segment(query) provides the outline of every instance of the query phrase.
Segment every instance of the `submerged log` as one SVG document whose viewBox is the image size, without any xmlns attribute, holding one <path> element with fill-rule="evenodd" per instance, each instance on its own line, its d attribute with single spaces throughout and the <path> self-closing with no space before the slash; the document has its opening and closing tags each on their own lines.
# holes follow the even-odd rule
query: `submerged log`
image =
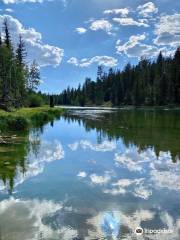
<svg viewBox="0 0 180 240">
<path fill-rule="evenodd" d="M 7 143 L 1 136 L 0 139 L 0 144 L 7 144 Z"/>
<path fill-rule="evenodd" d="M 12 135 L 14 136 L 0 136 L 0 144 L 8 144 L 12 143 L 12 139 L 13 141 L 16 137 L 16 135 Z"/>
</svg>

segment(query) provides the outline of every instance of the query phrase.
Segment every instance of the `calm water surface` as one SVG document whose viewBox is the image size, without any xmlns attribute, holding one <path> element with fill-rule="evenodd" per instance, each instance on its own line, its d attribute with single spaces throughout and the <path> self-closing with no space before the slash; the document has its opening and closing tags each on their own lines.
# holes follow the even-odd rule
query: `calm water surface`
<svg viewBox="0 0 180 240">
<path fill-rule="evenodd" d="M 34 240 L 38 239 L 53 240 L 60 240 L 124 239 L 137 239 L 180 240 L 180 234 L 180 111 L 115 110 L 107 109 L 73 109 L 67 111 L 60 119 L 39 128 L 14 136 L 14 142 L 5 146 L 0 146 L 0 240 Z M 134 233 L 135 229 L 140 226 L 144 229 L 162 229 L 169 230 L 169 233 L 153 234 L 145 234 L 138 236 Z"/>
</svg>

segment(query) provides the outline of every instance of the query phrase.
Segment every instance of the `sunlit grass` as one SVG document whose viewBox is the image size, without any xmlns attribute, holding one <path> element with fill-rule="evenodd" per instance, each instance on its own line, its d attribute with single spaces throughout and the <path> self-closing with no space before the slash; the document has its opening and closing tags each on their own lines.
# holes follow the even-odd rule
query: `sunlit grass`
<svg viewBox="0 0 180 240">
<path fill-rule="evenodd" d="M 6 130 L 24 130 L 31 126 L 35 126 L 40 125 L 49 121 L 51 121 L 55 118 L 59 117 L 62 113 L 64 109 L 58 108 L 51 108 L 47 106 L 42 106 L 44 107 L 32 108 L 24 108 L 10 112 L 6 112 L 2 110 L 0 110 L 0 127 L 1 131 Z"/>
</svg>

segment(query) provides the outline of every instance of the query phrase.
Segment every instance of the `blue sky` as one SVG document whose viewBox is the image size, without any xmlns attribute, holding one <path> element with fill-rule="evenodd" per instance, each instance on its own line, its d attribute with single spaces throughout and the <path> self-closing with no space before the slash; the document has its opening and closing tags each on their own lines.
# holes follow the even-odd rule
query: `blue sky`
<svg viewBox="0 0 180 240">
<path fill-rule="evenodd" d="M 103 65 L 105 69 L 112 67 L 122 69 L 127 62 L 136 63 L 141 56 L 152 58 L 161 50 L 167 55 L 172 54 L 173 52 L 180 43 L 180 0 L 158 0 L 154 1 L 136 0 L 0 0 L 0 27 L 5 16 L 8 17 L 11 31 L 15 44 L 17 43 L 18 35 L 21 34 L 25 41 L 28 55 L 28 64 L 35 58 L 40 66 L 41 75 L 43 82 L 40 89 L 45 92 L 56 93 L 60 92 L 69 85 L 75 87 L 87 77 L 95 79 L 98 65 Z"/>
</svg>

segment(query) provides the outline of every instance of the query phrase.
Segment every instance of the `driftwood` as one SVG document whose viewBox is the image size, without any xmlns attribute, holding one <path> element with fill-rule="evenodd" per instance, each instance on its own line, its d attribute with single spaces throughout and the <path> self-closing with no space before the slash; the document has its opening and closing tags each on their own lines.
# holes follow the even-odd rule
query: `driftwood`
<svg viewBox="0 0 180 240">
<path fill-rule="evenodd" d="M 0 144 L 7 144 L 7 143 L 1 136 L 0 139 Z"/>
<path fill-rule="evenodd" d="M 0 145 L 4 144 L 8 144 L 12 143 L 12 140 L 16 138 L 16 135 L 12 135 L 14 136 L 0 136 Z"/>
</svg>

